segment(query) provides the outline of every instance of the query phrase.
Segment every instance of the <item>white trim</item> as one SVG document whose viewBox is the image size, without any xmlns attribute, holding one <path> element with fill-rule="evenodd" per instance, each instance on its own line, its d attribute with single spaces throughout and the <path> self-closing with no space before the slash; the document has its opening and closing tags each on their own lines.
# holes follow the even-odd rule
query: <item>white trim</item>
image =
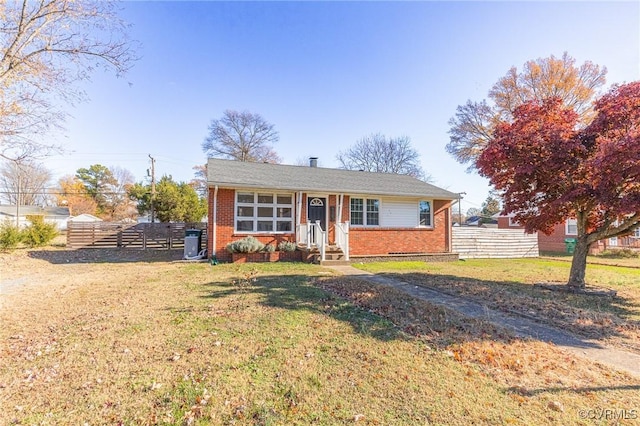
<svg viewBox="0 0 640 426">
<path fill-rule="evenodd" d="M 383 208 L 382 201 L 381 197 L 350 196 L 349 201 L 349 221 L 352 227 L 374 228 L 383 226 L 382 221 L 382 215 L 381 213 Z M 353 224 L 353 221 L 351 208 L 351 204 L 353 199 L 358 199 L 362 200 L 362 215 L 363 215 L 362 219 L 363 223 L 361 224 Z M 368 224 L 367 217 L 368 210 L 367 209 L 367 200 L 378 201 L 378 223 L 372 225 Z"/>
<path fill-rule="evenodd" d="M 433 199 L 419 199 L 417 205 L 418 222 L 418 227 L 420 228 L 433 229 L 434 227 L 434 203 Z M 429 210 L 430 216 L 429 220 L 430 224 L 428 225 L 421 225 L 420 222 L 420 218 L 421 212 L 420 203 L 422 203 L 423 202 L 428 202 L 429 204 Z"/>
<path fill-rule="evenodd" d="M 236 189 L 234 197 L 234 232 L 245 234 L 286 234 L 295 233 L 294 225 L 295 193 L 289 192 L 266 190 L 244 190 Z M 287 208 L 291 210 L 290 217 L 280 218 L 272 211 L 272 215 L 263 217 L 259 216 L 258 209 L 261 208 Z M 237 227 L 239 221 L 253 222 L 252 226 L 252 230 L 239 230 Z M 264 231 L 258 229 L 258 221 L 268 222 L 271 218 L 272 229 Z M 253 212 L 252 216 L 238 216 L 238 208 L 243 207 L 251 208 Z M 253 194 L 253 201 L 244 203 L 238 202 L 238 196 L 241 194 Z M 279 222 L 284 223 L 289 222 L 292 228 L 287 231 L 278 231 L 277 226 Z M 259 203 L 259 195 L 268 195 L 272 196 L 272 203 Z M 286 204 L 278 203 L 277 196 L 285 196 L 290 197 L 290 203 Z"/>
<path fill-rule="evenodd" d="M 570 218 L 565 220 L 565 235 L 577 235 L 577 219 L 574 219 Z M 576 231 L 574 232 L 570 232 L 569 228 L 570 226 L 569 222 L 571 221 L 574 222 Z"/>
</svg>

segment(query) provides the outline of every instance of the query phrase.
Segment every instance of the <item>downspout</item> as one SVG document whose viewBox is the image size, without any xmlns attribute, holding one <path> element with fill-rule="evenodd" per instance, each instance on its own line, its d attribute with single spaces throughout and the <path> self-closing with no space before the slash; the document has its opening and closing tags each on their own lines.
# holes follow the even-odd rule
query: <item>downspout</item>
<svg viewBox="0 0 640 426">
<path fill-rule="evenodd" d="M 217 234 L 217 201 L 218 185 L 215 185 L 214 189 L 213 202 L 213 209 L 212 232 L 212 253 L 210 253 L 210 256 L 216 256 Z"/>
</svg>

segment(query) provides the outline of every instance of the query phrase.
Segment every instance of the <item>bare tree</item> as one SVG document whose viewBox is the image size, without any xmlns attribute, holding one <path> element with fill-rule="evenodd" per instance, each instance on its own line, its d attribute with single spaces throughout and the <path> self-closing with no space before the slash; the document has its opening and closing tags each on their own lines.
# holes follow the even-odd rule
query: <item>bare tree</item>
<svg viewBox="0 0 640 426">
<path fill-rule="evenodd" d="M 16 205 L 43 205 L 47 203 L 49 198 L 46 192 L 46 188 L 51 178 L 51 173 L 43 164 L 30 161 L 19 162 L 17 161 L 5 161 L 0 168 L 0 198 L 9 204 Z"/>
<path fill-rule="evenodd" d="M 194 178 L 188 183 L 198 194 L 202 198 L 206 198 L 208 191 L 207 163 L 202 165 L 197 165 L 191 168 L 194 170 Z"/>
<path fill-rule="evenodd" d="M 273 149 L 272 145 L 279 140 L 279 136 L 273 125 L 269 123 L 260 115 L 245 111 L 241 112 L 226 109 L 221 119 L 212 121 L 209 127 L 209 135 L 202 144 L 203 151 L 209 156 L 213 157 L 231 159 L 239 161 L 258 162 L 280 163 L 281 159 Z"/>
<path fill-rule="evenodd" d="M 137 216 L 137 211 L 136 204 L 128 197 L 128 188 L 134 184 L 135 180 L 133 175 L 129 170 L 119 167 L 110 167 L 109 169 L 113 180 L 108 184 L 106 197 L 107 201 L 105 216 L 106 219 L 117 221 L 119 220 L 133 218 Z"/>
<path fill-rule="evenodd" d="M 505 76 L 499 79 L 489 93 L 490 104 L 485 100 L 478 102 L 469 101 L 464 105 L 458 106 L 455 116 L 449 120 L 450 130 L 449 129 L 450 140 L 445 149 L 461 164 L 470 164 L 470 169 L 475 168 L 475 162 L 493 136 L 493 130 L 499 121 L 512 121 L 512 115 L 517 107 L 531 100 L 542 100 L 553 97 L 560 98 L 565 106 L 572 109 L 578 113 L 583 124 L 588 123 L 593 116 L 592 103 L 599 89 L 605 84 L 607 69 L 588 61 L 578 66 L 573 58 L 565 52 L 560 59 L 553 56 L 529 61 L 524 64 L 522 71 L 513 66 Z"/>
<path fill-rule="evenodd" d="M 419 154 L 411 145 L 410 138 L 405 136 L 394 138 L 390 138 L 378 133 L 362 138 L 347 150 L 339 152 L 336 158 L 341 164 L 341 168 L 352 170 L 359 170 L 375 172 L 403 174 L 412 176 L 425 181 L 431 180 L 423 170 L 419 162 Z"/>
<path fill-rule="evenodd" d="M 4 0 L 0 5 L 0 156 L 16 160 L 47 154 L 60 148 L 43 140 L 43 135 L 61 127 L 67 115 L 60 105 L 71 105 L 87 97 L 75 83 L 88 79 L 95 68 L 113 69 L 119 75 L 127 71 L 136 59 L 132 52 L 132 44 L 127 39 L 125 23 L 117 17 L 115 3 L 111 1 L 73 0 Z"/>
</svg>

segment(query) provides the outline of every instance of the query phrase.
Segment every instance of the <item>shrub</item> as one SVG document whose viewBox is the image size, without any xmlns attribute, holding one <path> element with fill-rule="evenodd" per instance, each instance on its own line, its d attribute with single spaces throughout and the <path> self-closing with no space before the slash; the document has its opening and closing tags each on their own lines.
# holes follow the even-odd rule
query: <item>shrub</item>
<svg viewBox="0 0 640 426">
<path fill-rule="evenodd" d="M 608 258 L 635 258 L 640 257 L 640 252 L 627 248 L 622 249 L 610 249 L 604 251 L 598 256 Z"/>
<path fill-rule="evenodd" d="M 292 252 L 296 250 L 296 245 L 294 242 L 286 241 L 281 241 L 278 245 L 278 249 L 279 251 L 288 252 Z"/>
<path fill-rule="evenodd" d="M 0 225 L 0 250 L 4 251 L 11 250 L 15 249 L 22 240 L 23 238 L 23 234 L 20 229 L 9 221 L 6 221 Z"/>
<path fill-rule="evenodd" d="M 239 240 L 234 241 L 226 245 L 226 250 L 231 253 L 250 253 L 262 251 L 264 249 L 265 245 L 252 236 L 248 236 Z"/>
<path fill-rule="evenodd" d="M 268 252 L 268 253 L 275 252 L 276 248 L 275 246 L 271 244 L 268 244 L 264 246 L 263 251 Z"/>
<path fill-rule="evenodd" d="M 32 223 L 23 230 L 23 242 L 30 247 L 40 247 L 45 245 L 52 241 L 58 234 L 58 232 L 55 224 L 45 222 L 43 215 L 31 215 L 26 218 Z"/>
</svg>

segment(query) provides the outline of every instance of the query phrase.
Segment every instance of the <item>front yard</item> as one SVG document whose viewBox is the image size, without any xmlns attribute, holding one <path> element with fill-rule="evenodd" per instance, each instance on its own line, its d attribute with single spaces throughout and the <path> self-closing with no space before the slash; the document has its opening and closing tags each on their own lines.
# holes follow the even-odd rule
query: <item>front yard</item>
<svg viewBox="0 0 640 426">
<path fill-rule="evenodd" d="M 1 254 L 0 402 L 0 424 L 232 424 L 271 425 L 344 424 L 397 425 L 432 424 L 595 424 L 607 424 L 613 415 L 630 425 L 640 413 L 640 380 L 575 357 L 543 342 L 515 339 L 504 330 L 360 280 L 335 276 L 333 272 L 315 265 L 295 264 L 215 265 L 171 262 L 160 253 L 146 259 L 138 253 L 134 258 L 97 251 L 48 251 Z M 569 264 L 528 261 L 497 261 L 424 265 L 374 264 L 360 267 L 401 274 L 405 278 L 478 297 L 488 289 L 493 304 L 500 300 L 532 297 L 530 284 L 545 274 L 551 279 L 563 279 Z M 599 310 L 632 325 L 638 321 L 638 275 L 622 270 L 609 273 L 606 285 L 617 288 L 623 301 L 601 303 Z M 560 298 L 559 305 L 589 311 L 599 309 L 594 303 Z"/>
</svg>

